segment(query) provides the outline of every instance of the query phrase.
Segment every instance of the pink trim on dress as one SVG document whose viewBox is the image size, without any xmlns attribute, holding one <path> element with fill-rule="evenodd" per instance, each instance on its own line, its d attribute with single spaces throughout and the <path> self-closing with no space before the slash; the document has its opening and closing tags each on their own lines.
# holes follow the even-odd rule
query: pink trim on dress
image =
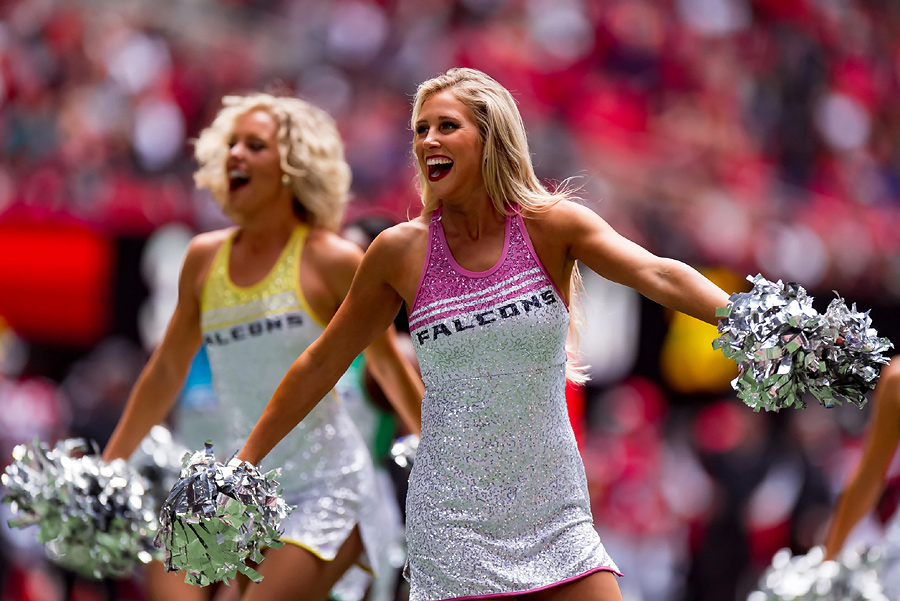
<svg viewBox="0 0 900 601">
<path fill-rule="evenodd" d="M 428 228 L 428 235 L 426 253 L 425 259 L 412 306 L 407 309 L 409 316 L 419 306 L 422 294 L 422 286 L 428 270 L 431 258 L 432 244 L 432 229 L 440 218 L 442 210 L 442 205 L 433 212 Z"/>
<path fill-rule="evenodd" d="M 516 212 L 515 217 L 527 246 L 535 260 L 548 280 L 556 291 L 560 298 L 568 309 L 569 305 L 565 297 L 561 293 L 553 279 L 549 275 L 539 256 L 535 250 L 520 212 Z"/>
<path fill-rule="evenodd" d="M 498 270 L 503 264 L 507 256 L 510 244 L 512 221 L 508 215 L 505 221 L 505 229 L 503 250 L 500 257 L 496 263 L 486 271 L 477 272 L 468 270 L 459 265 L 449 248 L 442 225 L 438 224 L 436 231 L 442 244 L 443 253 L 446 257 L 450 265 L 459 273 L 471 278 L 482 278 L 490 276 Z"/>
<path fill-rule="evenodd" d="M 538 592 L 559 586 L 585 577 L 593 573 L 601 571 L 608 571 L 612 572 L 618 576 L 622 577 L 621 573 L 608 567 L 600 566 L 570 578 L 537 588 L 520 591 L 471 596 L 446 598 L 439 601 L 470 601 L 482 599 L 493 599 L 533 593 Z"/>
</svg>

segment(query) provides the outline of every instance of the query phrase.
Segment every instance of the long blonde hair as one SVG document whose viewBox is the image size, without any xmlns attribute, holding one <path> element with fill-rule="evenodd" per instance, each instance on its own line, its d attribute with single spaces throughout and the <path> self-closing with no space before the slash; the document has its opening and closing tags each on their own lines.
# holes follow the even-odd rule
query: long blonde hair
<svg viewBox="0 0 900 601">
<path fill-rule="evenodd" d="M 542 184 L 535 174 L 523 120 L 512 94 L 494 79 L 480 71 L 468 68 L 453 68 L 443 74 L 428 80 L 418 86 L 414 101 L 411 123 L 414 132 L 424 103 L 435 94 L 448 89 L 473 112 L 483 146 L 483 159 L 482 174 L 486 190 L 496 210 L 503 215 L 520 212 L 526 217 L 545 212 L 561 201 L 578 199 L 568 180 L 551 191 Z M 578 364 L 578 339 L 584 320 L 581 299 L 583 288 L 581 275 L 577 263 L 573 267 L 569 288 L 570 306 L 570 323 L 567 350 L 570 360 L 567 364 L 567 378 L 578 383 L 587 381 L 586 367 Z M 429 214 L 438 208 L 440 201 L 431 194 L 424 168 L 417 162 L 417 185 L 423 206 L 423 214 Z"/>
<path fill-rule="evenodd" d="M 222 101 L 223 106 L 211 124 L 201 132 L 195 143 L 195 157 L 199 166 L 193 175 L 197 188 L 208 188 L 217 202 L 223 204 L 227 198 L 228 184 L 226 169 L 228 142 L 236 119 L 251 111 L 261 109 L 270 113 L 278 125 L 277 139 L 282 171 L 290 177 L 293 195 L 310 225 L 336 232 L 342 220 L 347 201 L 351 178 L 350 166 L 345 162 L 343 145 L 334 121 L 325 111 L 298 98 L 274 96 L 263 92 L 247 95 L 225 96 Z"/>
</svg>

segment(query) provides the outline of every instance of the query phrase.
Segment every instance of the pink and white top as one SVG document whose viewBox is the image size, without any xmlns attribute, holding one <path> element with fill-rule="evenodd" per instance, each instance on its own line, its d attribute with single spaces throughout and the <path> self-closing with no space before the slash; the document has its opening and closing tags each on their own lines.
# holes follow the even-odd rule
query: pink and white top
<svg viewBox="0 0 900 601">
<path fill-rule="evenodd" d="M 504 250 L 497 264 L 485 272 L 471 272 L 458 265 L 450 253 L 437 210 L 431 218 L 428 252 L 416 297 L 410 312 L 410 329 L 426 389 L 423 402 L 421 439 L 409 484 L 407 501 L 408 577 L 411 584 L 411 601 L 502 597 L 549 587 L 600 570 L 618 571 L 593 527 L 585 474 L 567 412 L 565 400 L 565 343 L 569 320 L 567 306 L 534 251 L 521 214 L 507 216 Z"/>
</svg>

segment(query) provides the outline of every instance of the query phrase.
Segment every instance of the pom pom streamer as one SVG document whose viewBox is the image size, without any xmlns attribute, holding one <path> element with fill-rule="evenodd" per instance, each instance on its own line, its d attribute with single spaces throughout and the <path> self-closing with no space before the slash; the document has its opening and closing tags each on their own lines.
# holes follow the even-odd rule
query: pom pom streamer
<svg viewBox="0 0 900 601">
<path fill-rule="evenodd" d="M 165 549 L 164 563 L 167 571 L 186 570 L 185 582 L 201 586 L 220 581 L 227 583 L 240 572 L 257 582 L 263 578 L 260 574 L 244 563 L 247 558 L 258 563 L 263 560 L 262 547 L 282 547 L 280 523 L 292 509 L 278 494 L 277 469 L 262 475 L 253 464 L 233 459 L 226 464 L 216 462 L 210 442 L 206 448 L 185 459 L 180 478 L 175 484 L 163 506 L 157 543 L 162 543 Z"/>
<path fill-rule="evenodd" d="M 781 549 L 774 556 L 771 564 L 760 579 L 759 588 L 748 596 L 747 601 L 894 601 L 895 597 L 889 596 L 883 587 L 882 578 L 886 567 L 881 547 L 875 546 L 861 553 L 853 550 L 847 550 L 835 561 L 823 561 L 825 549 L 816 546 L 805 555 L 793 556 L 788 549 Z"/>
<path fill-rule="evenodd" d="M 880 375 L 880 366 L 890 361 L 882 354 L 894 346 L 888 339 L 879 337 L 868 314 L 857 312 L 855 303 L 850 309 L 839 296 L 831 302 L 824 314 L 819 314 L 812 306 L 813 298 L 797 283 L 771 282 L 759 275 L 746 278 L 755 285 L 750 292 L 731 294 L 728 306 L 717 310 L 719 336 L 712 345 L 738 364 L 739 376 L 731 383 L 741 400 L 755 410 L 777 411 L 786 407 L 805 408 L 804 393 L 811 393 L 823 406 L 832 407 L 845 399 L 861 407 L 866 403 L 865 393 L 874 387 Z"/>
<path fill-rule="evenodd" d="M 129 574 L 138 563 L 148 563 L 152 558 L 152 541 L 158 530 L 154 512 L 144 501 L 145 490 L 141 478 L 123 459 L 107 463 L 100 460 L 96 446 L 81 439 L 59 440 L 52 450 L 36 438 L 32 443 L 15 446 L 13 460 L 0 477 L 7 490 L 2 502 L 9 504 L 16 517 L 9 522 L 10 526 L 19 528 L 36 525 L 38 542 L 45 543 L 49 555 L 55 562 L 82 575 L 95 578 L 120 577 Z"/>
</svg>

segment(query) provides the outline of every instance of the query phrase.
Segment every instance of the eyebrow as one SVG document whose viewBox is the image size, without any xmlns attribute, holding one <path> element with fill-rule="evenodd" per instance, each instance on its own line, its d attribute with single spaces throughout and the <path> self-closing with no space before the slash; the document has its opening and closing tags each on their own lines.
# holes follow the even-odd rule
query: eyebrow
<svg viewBox="0 0 900 601">
<path fill-rule="evenodd" d="M 243 138 L 249 140 L 253 141 L 254 140 L 264 142 L 268 142 L 265 138 L 258 135 L 254 133 L 239 134 L 235 132 L 231 132 L 233 133 L 229 136 L 229 139 Z"/>
<path fill-rule="evenodd" d="M 443 120 L 461 121 L 460 117 L 455 116 L 439 115 L 437 118 L 438 121 Z M 419 119 L 416 123 L 417 125 L 423 123 L 428 121 L 424 119 L 423 119 Z"/>
</svg>

